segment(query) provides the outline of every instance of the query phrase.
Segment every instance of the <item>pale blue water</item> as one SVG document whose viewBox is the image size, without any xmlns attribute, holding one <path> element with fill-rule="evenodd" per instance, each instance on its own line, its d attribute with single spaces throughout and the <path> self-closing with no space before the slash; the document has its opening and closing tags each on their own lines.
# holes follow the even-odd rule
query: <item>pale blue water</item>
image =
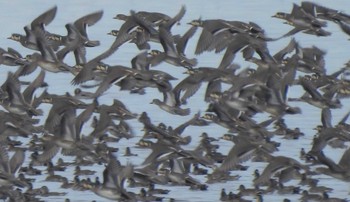
<svg viewBox="0 0 350 202">
<path fill-rule="evenodd" d="M 6 39 L 12 33 L 24 33 L 23 27 L 31 22 L 36 16 L 55 5 L 59 6 L 56 18 L 46 29 L 52 32 L 64 35 L 66 31 L 64 25 L 86 14 L 99 10 L 104 10 L 104 15 L 100 22 L 88 29 L 90 39 L 98 39 L 102 42 L 100 47 L 87 49 L 88 58 L 92 58 L 108 48 L 115 38 L 106 34 L 111 30 L 120 28 L 121 22 L 111 18 L 119 13 L 128 14 L 131 9 L 137 11 L 141 10 L 163 12 L 171 16 L 176 15 L 182 4 L 186 6 L 187 11 L 179 26 L 174 27 L 173 34 L 182 33 L 190 27 L 186 23 L 198 18 L 207 19 L 219 18 L 229 20 L 252 21 L 262 26 L 270 37 L 278 37 L 292 28 L 281 21 L 270 17 L 278 11 L 290 12 L 293 2 L 300 3 L 300 1 L 275 1 L 271 0 L 263 1 L 259 0 L 249 1 L 203 1 L 199 0 L 189 1 L 96 1 L 87 1 L 83 0 L 73 1 L 66 0 L 57 2 L 47 1 L 16 1 L 2 2 L 0 9 L 1 16 L 0 47 L 4 48 L 12 47 L 24 55 L 31 53 L 16 42 Z M 328 23 L 327 30 L 333 33 L 328 37 L 317 37 L 299 33 L 295 37 L 302 47 L 316 45 L 327 52 L 326 63 L 327 72 L 331 73 L 342 67 L 349 60 L 350 43 L 347 36 L 334 24 Z M 100 103 L 111 104 L 113 97 L 122 100 L 132 112 L 139 113 L 147 111 L 155 124 L 162 122 L 175 127 L 192 117 L 181 117 L 170 115 L 153 105 L 148 104 L 154 98 L 163 98 L 157 90 L 147 89 L 147 94 L 140 99 L 140 95 L 131 95 L 127 92 L 120 92 L 117 87 L 113 87 L 99 99 Z M 298 159 L 300 148 L 310 149 L 315 126 L 320 124 L 320 109 L 298 102 L 290 104 L 302 107 L 302 115 L 286 116 L 289 128 L 300 127 L 305 134 L 299 141 L 283 140 L 277 137 L 273 140 L 281 141 L 282 145 L 277 155 L 285 155 Z M 246 162 L 250 167 L 246 172 L 237 172 L 241 177 L 239 181 L 211 184 L 208 191 L 190 191 L 188 187 L 166 186 L 167 189 L 171 189 L 169 196 L 183 201 L 218 201 L 221 188 L 235 192 L 240 184 L 244 184 L 247 188 L 252 186 L 252 173 L 256 168 L 263 169 L 267 163 L 260 163 Z M 73 201 L 106 201 L 88 190 L 83 192 L 60 189 L 58 183 L 48 183 L 43 180 L 45 175 L 38 178 L 34 186 L 48 185 L 52 191 L 68 192 L 66 196 L 55 198 L 43 198 L 49 201 L 61 201 L 65 198 L 69 198 Z M 67 92 L 72 93 L 76 87 L 70 85 L 73 75 L 47 73 L 45 81 L 49 83 L 49 92 L 60 94 Z M 139 52 L 133 44 L 125 44 L 118 51 L 105 61 L 106 63 L 130 66 L 130 60 Z M 205 53 L 199 56 L 192 55 L 198 38 L 198 33 L 189 43 L 186 53 L 190 57 L 198 57 L 199 66 L 218 66 L 223 54 Z M 192 137 L 192 144 L 187 148 L 194 148 L 198 143 L 199 135 L 204 131 L 215 137 L 220 137 L 226 130 L 212 125 L 204 127 L 190 127 L 184 132 Z M 337 197 L 347 198 L 350 190 L 349 184 L 322 175 L 320 185 L 331 187 L 335 190 L 329 194 Z M 115 145 L 123 152 L 126 146 L 133 146 L 144 133 L 140 130 L 142 126 L 136 121 L 129 121 L 134 128 L 135 138 L 127 141 L 123 140 Z M 193 113 L 206 111 L 206 105 L 203 101 L 204 86 L 200 91 L 188 101 Z M 350 13 L 350 1 L 329 1 L 323 0 L 317 2 L 322 5 L 345 12 Z M 125 158 L 121 154 L 117 157 L 124 163 L 131 162 L 136 166 L 140 164 L 149 151 L 133 148 L 133 152 L 138 153 L 139 157 Z M 168 72 L 181 80 L 184 69 L 163 64 L 155 68 Z M 343 109 L 332 110 L 334 123 L 338 122 L 345 113 L 350 110 L 348 100 L 343 100 Z M 284 198 L 290 198 L 294 201 L 301 197 L 298 195 L 264 195 L 265 201 L 280 201 Z M 290 38 L 269 43 L 269 48 L 272 53 L 276 52 L 288 43 Z M 8 71 L 14 71 L 12 67 L 1 66 L 0 83 L 5 81 Z M 333 156 L 337 160 L 344 150 L 327 149 L 327 155 Z M 230 142 L 220 141 L 220 151 L 227 152 L 232 146 Z M 289 97 L 297 97 L 301 94 L 300 86 L 290 89 Z M 242 69 L 250 64 L 242 61 L 242 57 L 238 54 L 234 62 L 242 65 Z M 104 167 L 96 165 L 92 168 L 98 172 L 101 179 Z M 60 173 L 73 179 L 73 169 L 69 168 L 65 173 Z M 47 111 L 50 106 L 42 104 L 41 108 Z M 27 77 L 28 80 L 36 76 L 38 71 Z M 140 190 L 127 188 L 128 190 L 137 192 Z M 203 183 L 207 179 L 198 177 Z M 84 131 L 91 131 L 87 126 Z M 63 157 L 67 160 L 71 158 Z"/>
</svg>

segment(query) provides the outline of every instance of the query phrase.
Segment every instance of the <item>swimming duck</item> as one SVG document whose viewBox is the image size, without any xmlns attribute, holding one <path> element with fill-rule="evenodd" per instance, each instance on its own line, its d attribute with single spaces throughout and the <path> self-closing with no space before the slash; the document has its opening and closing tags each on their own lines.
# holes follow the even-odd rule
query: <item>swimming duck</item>
<svg viewBox="0 0 350 202">
<path fill-rule="evenodd" d="M 323 192 L 323 196 L 322 194 L 323 198 L 322 201 L 327 202 L 345 202 L 348 200 L 346 199 L 342 199 L 334 197 L 330 197 L 327 192 Z"/>
<path fill-rule="evenodd" d="M 66 177 L 64 177 L 60 175 L 56 175 L 54 172 L 54 170 L 48 170 L 48 175 L 45 179 L 46 181 L 53 182 L 64 182 Z"/>
<path fill-rule="evenodd" d="M 156 194 L 167 194 L 171 191 L 170 190 L 166 189 L 159 189 L 155 188 L 155 184 L 154 183 L 150 183 L 148 187 L 147 193 L 151 195 Z"/>
<path fill-rule="evenodd" d="M 64 192 L 51 192 L 47 186 L 42 186 L 40 189 L 40 195 L 45 197 L 54 196 L 63 196 L 67 194 Z"/>
<path fill-rule="evenodd" d="M 146 191 L 145 188 L 141 188 L 140 193 L 137 198 L 139 199 L 137 200 L 144 201 L 162 201 L 164 197 L 162 197 L 154 196 Z"/>
<path fill-rule="evenodd" d="M 97 172 L 96 171 L 88 170 L 82 170 L 78 164 L 75 168 L 75 170 L 74 175 L 78 175 L 76 176 L 83 175 L 93 175 Z"/>
<path fill-rule="evenodd" d="M 73 186 L 76 184 L 74 182 L 70 183 L 67 178 L 64 178 L 64 179 L 60 187 L 64 189 L 68 189 L 73 188 Z"/>
<path fill-rule="evenodd" d="M 130 147 L 126 147 L 125 150 L 124 156 L 139 156 L 137 154 L 131 153 L 131 151 Z"/>
</svg>

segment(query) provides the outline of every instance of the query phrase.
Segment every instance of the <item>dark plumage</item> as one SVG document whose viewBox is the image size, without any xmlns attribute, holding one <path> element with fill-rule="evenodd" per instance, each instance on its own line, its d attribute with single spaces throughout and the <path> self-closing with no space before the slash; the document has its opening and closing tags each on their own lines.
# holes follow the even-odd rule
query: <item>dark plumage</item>
<svg viewBox="0 0 350 202">
<path fill-rule="evenodd" d="M 282 33 L 277 25 L 273 30 L 265 30 L 266 23 L 259 25 L 254 19 L 255 14 L 249 18 L 223 19 L 218 18 L 193 20 L 185 26 L 181 24 L 184 19 L 189 20 L 187 7 L 183 6 L 168 13 L 131 10 L 128 15 L 118 14 L 115 18 L 119 20 L 111 26 L 101 21 L 105 11 L 101 10 L 89 13 L 69 22 L 61 21 L 71 16 L 59 16 L 56 5 L 25 24 L 25 34 L 12 34 L 11 39 L 20 43 L 24 47 L 14 49 L 10 47 L 0 48 L 0 63 L 5 72 L 9 71 L 0 88 L 0 199 L 7 201 L 29 201 L 75 199 L 70 197 L 78 191 L 116 201 L 200 200 L 205 201 L 215 200 L 212 195 L 213 189 L 221 190 L 220 201 L 248 201 L 245 197 L 259 201 L 270 199 L 277 200 L 325 201 L 340 200 L 328 196 L 329 191 L 335 195 L 348 194 L 336 186 L 331 186 L 341 181 L 350 182 L 348 145 L 350 129 L 346 99 L 350 94 L 349 62 L 339 68 L 325 59 L 342 60 L 347 44 L 335 47 L 319 46 L 301 46 L 305 44 L 317 44 L 321 39 L 337 43 L 343 38 L 330 36 L 332 27 L 338 28 L 340 34 L 350 35 L 350 15 L 312 2 L 304 1 L 294 4 L 290 12 L 279 12 L 274 15 L 293 27 L 286 33 Z M 109 43 L 91 32 L 94 25 L 110 30 L 113 37 Z M 39 178 L 52 182 L 59 182 L 62 188 L 69 189 L 68 193 L 53 192 L 51 184 L 37 186 Z M 345 151 L 338 162 L 332 158 L 341 149 Z M 224 182 L 241 180 L 235 188 Z M 50 28 L 66 31 L 63 35 L 51 32 Z M 251 168 L 255 170 L 252 178 L 244 171 Z M 232 5 L 218 3 L 211 10 L 216 9 L 221 12 L 221 5 Z M 60 83 L 70 79 L 74 87 Z M 187 189 L 205 191 L 187 194 Z M 174 67 L 185 67 L 187 75 L 180 74 L 181 68 Z M 299 157 L 308 164 L 298 162 L 294 157 Z M 340 109 L 343 117 L 336 123 Z M 54 27 L 49 26 L 58 14 Z M 16 7 L 15 12 L 26 10 L 21 7 Z M 125 180 L 130 181 L 130 186 L 125 188 Z M 289 199 L 275 194 L 288 194 Z M 280 36 L 275 38 L 269 37 L 269 33 Z M 52 74 L 59 72 L 69 72 L 72 74 Z M 207 64 L 217 63 L 213 68 Z M 120 155 L 115 153 L 125 149 Z M 38 176 L 30 179 L 28 175 Z M 74 5 L 66 1 L 67 6 Z M 290 96 L 301 96 L 294 99 Z M 246 188 L 250 184 L 254 188 Z"/>
</svg>

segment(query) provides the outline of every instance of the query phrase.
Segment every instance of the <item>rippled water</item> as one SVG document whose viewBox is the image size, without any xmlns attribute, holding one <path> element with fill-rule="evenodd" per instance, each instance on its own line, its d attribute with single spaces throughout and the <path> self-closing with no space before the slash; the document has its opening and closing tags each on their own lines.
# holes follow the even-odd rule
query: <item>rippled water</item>
<svg viewBox="0 0 350 202">
<path fill-rule="evenodd" d="M 118 13 L 128 14 L 130 10 L 140 11 L 141 10 L 163 12 L 172 16 L 176 14 L 182 5 L 186 5 L 187 12 L 182 20 L 181 26 L 174 27 L 173 33 L 183 33 L 190 27 L 185 23 L 195 19 L 212 19 L 219 18 L 229 20 L 237 20 L 247 22 L 252 21 L 262 26 L 270 37 L 278 37 L 292 28 L 281 21 L 270 17 L 278 11 L 289 12 L 292 8 L 292 2 L 300 3 L 297 1 L 231 1 L 180 1 L 87 1 L 83 0 L 73 1 L 64 0 L 54 3 L 50 1 L 14 1 L 2 3 L 0 9 L 1 17 L 0 48 L 12 47 L 24 55 L 31 53 L 17 43 L 6 39 L 12 33 L 24 33 L 23 27 L 40 14 L 57 3 L 58 11 L 56 18 L 47 28 L 50 32 L 65 35 L 66 31 L 64 25 L 84 15 L 97 10 L 104 10 L 104 15 L 101 21 L 89 29 L 90 39 L 100 39 L 101 46 L 87 49 L 87 54 L 89 59 L 107 49 L 114 39 L 106 33 L 113 29 L 118 29 L 121 24 L 118 20 L 111 19 Z M 328 73 L 334 72 L 350 59 L 350 43 L 347 36 L 336 26 L 329 22 L 327 30 L 332 32 L 331 36 L 325 38 L 312 36 L 298 33 L 295 37 L 302 47 L 315 45 L 327 52 L 326 61 L 326 68 Z M 148 104 L 154 98 L 163 98 L 157 90 L 147 89 L 147 94 L 142 97 L 119 91 L 117 87 L 112 87 L 99 99 L 100 103 L 111 104 L 113 97 L 122 100 L 131 111 L 139 114 L 146 110 L 155 124 L 162 122 L 175 127 L 191 118 L 191 116 L 181 117 L 170 115 L 153 105 Z M 320 109 L 311 106 L 303 103 L 296 102 L 291 105 L 301 107 L 303 115 L 287 116 L 285 118 L 290 128 L 299 127 L 306 135 L 298 140 L 284 140 L 277 137 L 273 139 L 282 143 L 279 151 L 274 155 L 286 155 L 299 160 L 299 148 L 310 149 L 312 139 L 315 133 L 314 127 L 320 124 Z M 252 187 L 252 173 L 257 168 L 261 170 L 265 167 L 267 163 L 254 163 L 249 161 L 243 164 L 251 167 L 246 171 L 232 173 L 241 175 L 240 180 L 224 183 L 211 184 L 207 191 L 190 191 L 188 187 L 172 186 L 165 186 L 171 190 L 169 197 L 187 201 L 218 201 L 221 188 L 235 192 L 240 184 Z M 58 183 L 48 183 L 44 181 L 45 175 L 38 177 L 35 186 L 48 185 L 52 191 L 68 192 L 66 196 L 56 198 L 50 197 L 43 200 L 56 201 L 69 198 L 73 201 L 103 201 L 106 200 L 89 191 L 80 192 L 60 189 Z M 72 75 L 48 73 L 45 80 L 49 85 L 49 92 L 59 94 L 67 92 L 73 93 L 75 86 L 71 86 L 69 82 L 73 79 Z M 118 51 L 105 61 L 106 63 L 130 66 L 130 60 L 139 52 L 134 45 L 125 44 Z M 189 57 L 198 57 L 199 66 L 218 66 L 223 54 L 205 53 L 199 56 L 192 55 L 198 38 L 198 33 L 190 42 L 186 51 Z M 227 131 L 214 125 L 204 127 L 190 127 L 184 132 L 192 137 L 192 143 L 187 147 L 192 149 L 198 144 L 199 136 L 204 130 L 212 137 L 219 137 Z M 345 198 L 349 195 L 349 183 L 342 182 L 320 174 L 320 185 L 332 187 L 334 191 L 329 195 Z M 142 125 L 135 121 L 130 121 L 135 133 L 135 138 L 128 140 L 123 140 L 113 146 L 119 147 L 122 152 L 126 146 L 134 146 L 143 134 L 141 130 Z M 189 102 L 193 114 L 199 111 L 205 111 L 207 105 L 203 101 L 203 87 Z M 128 158 L 118 155 L 122 163 L 131 162 L 135 165 L 140 164 L 150 151 L 142 149 L 132 148 L 137 157 Z M 350 1 L 324 1 L 316 1 L 322 5 L 349 13 Z M 181 80 L 184 69 L 163 64 L 155 68 L 170 73 Z M 338 122 L 349 109 L 349 100 L 343 100 L 343 109 L 332 110 L 334 123 Z M 289 42 L 290 38 L 269 43 L 269 48 L 272 54 L 279 50 Z M 263 197 L 267 201 L 280 201 L 284 198 L 299 199 L 300 195 L 269 195 Z M 328 149 L 326 154 L 334 157 L 336 162 L 342 154 L 343 150 Z M 1 66 L 0 72 L 1 80 L 5 81 L 8 71 L 16 71 L 11 67 Z M 220 141 L 220 151 L 226 153 L 232 146 L 230 142 Z M 293 87 L 289 93 L 290 98 L 300 96 L 301 92 L 301 87 Z M 73 168 L 69 168 L 63 173 L 57 172 L 73 180 Z M 248 63 L 243 62 L 241 56 L 237 56 L 234 62 L 246 67 Z M 98 172 L 98 176 L 102 177 L 103 166 L 95 166 L 92 168 Z M 43 104 L 40 108 L 48 112 L 51 106 Z M 29 80 L 36 76 L 38 71 L 23 79 Z M 86 123 L 85 133 L 92 131 Z M 207 179 L 198 177 L 203 183 Z M 138 193 L 138 189 L 127 189 Z M 65 156 L 64 160 L 73 160 Z"/>
</svg>

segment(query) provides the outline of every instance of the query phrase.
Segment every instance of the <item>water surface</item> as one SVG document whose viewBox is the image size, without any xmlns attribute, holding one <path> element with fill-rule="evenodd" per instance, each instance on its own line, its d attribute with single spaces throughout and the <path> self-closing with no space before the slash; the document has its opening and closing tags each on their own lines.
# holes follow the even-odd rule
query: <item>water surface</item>
<svg viewBox="0 0 350 202">
<path fill-rule="evenodd" d="M 118 29 L 122 23 L 112 18 L 119 13 L 127 14 L 132 10 L 139 11 L 143 10 L 161 12 L 174 16 L 183 4 L 187 11 L 179 26 L 173 27 L 173 33 L 183 33 L 190 27 L 186 23 L 194 19 L 218 19 L 235 20 L 247 22 L 252 21 L 264 28 L 268 36 L 277 38 L 292 28 L 278 19 L 270 17 L 279 11 L 288 12 L 292 9 L 293 3 L 301 3 L 297 1 L 274 1 L 270 0 L 262 1 L 255 0 L 251 1 L 202 1 L 198 0 L 186 1 L 182 0 L 178 1 L 89 1 L 81 0 L 71 1 L 65 0 L 57 2 L 47 1 L 23 1 L 15 0 L 10 2 L 2 3 L 0 10 L 2 17 L 0 24 L 3 28 L 0 33 L 0 48 L 12 47 L 24 55 L 32 53 L 13 41 L 5 39 L 13 33 L 24 33 L 23 26 L 30 24 L 31 20 L 54 5 L 58 5 L 58 12 L 56 18 L 47 28 L 50 32 L 66 35 L 65 25 L 80 17 L 94 11 L 103 10 L 104 15 L 100 22 L 89 28 L 90 39 L 97 39 L 101 40 L 101 46 L 87 50 L 87 55 L 89 59 L 102 52 L 110 46 L 114 38 L 106 34 L 113 29 Z M 156 106 L 148 104 L 155 98 L 162 99 L 162 94 L 153 89 L 147 89 L 147 94 L 141 97 L 120 91 L 117 87 L 112 87 L 99 99 L 100 103 L 111 104 L 114 98 L 121 99 L 132 112 L 139 114 L 146 110 L 155 124 L 162 122 L 175 127 L 188 120 L 192 116 L 184 117 L 174 116 L 160 110 Z M 334 24 L 328 23 L 327 30 L 333 33 L 328 37 L 317 37 L 299 33 L 295 37 L 302 47 L 316 46 L 327 52 L 326 61 L 327 74 L 333 72 L 344 66 L 342 65 L 350 59 L 348 37 Z M 303 147 L 307 150 L 311 148 L 312 139 L 315 134 L 314 128 L 320 124 L 320 109 L 303 103 L 291 103 L 302 108 L 302 115 L 286 116 L 285 118 L 290 128 L 299 127 L 306 135 L 297 141 L 274 138 L 275 141 L 280 141 L 282 145 L 276 155 L 286 155 L 299 160 L 299 150 Z M 251 167 L 246 171 L 232 173 L 241 175 L 240 180 L 224 183 L 211 184 L 207 191 L 190 191 L 188 187 L 172 186 L 166 186 L 167 189 L 171 189 L 169 196 L 183 201 L 217 201 L 222 188 L 235 193 L 240 183 L 252 188 L 252 173 L 257 168 L 261 170 L 265 167 L 267 163 L 257 163 L 248 161 L 243 164 Z M 58 201 L 68 197 L 73 201 L 106 201 L 88 190 L 83 192 L 60 189 L 58 183 L 48 183 L 44 181 L 45 175 L 38 178 L 34 186 L 48 185 L 52 191 L 59 191 L 68 192 L 66 196 L 56 198 L 52 197 L 43 199 L 50 201 Z M 69 84 L 74 76 L 63 74 L 47 73 L 45 81 L 49 83 L 49 92 L 59 94 L 68 92 L 72 93 L 76 87 Z M 133 44 L 125 44 L 118 51 L 105 61 L 109 64 L 130 66 L 130 59 L 140 52 Z M 193 53 L 198 37 L 198 33 L 190 42 L 186 51 L 189 58 L 194 57 L 198 58 L 199 66 L 215 67 L 219 64 L 223 54 L 205 53 L 196 57 Z M 204 131 L 214 137 L 221 137 L 227 130 L 214 125 L 203 127 L 189 127 L 184 134 L 192 136 L 192 143 L 186 147 L 192 149 L 198 144 L 199 136 Z M 320 185 L 332 187 L 334 191 L 329 195 L 343 198 L 347 198 L 349 193 L 349 184 L 320 174 Z M 123 140 L 113 146 L 119 147 L 122 152 L 127 145 L 133 147 L 143 135 L 142 126 L 136 120 L 129 123 L 133 126 L 135 138 L 128 140 Z M 188 105 L 191 109 L 193 114 L 199 111 L 204 112 L 207 106 L 203 101 L 204 86 L 196 95 L 190 99 Z M 138 153 L 138 157 L 126 158 L 120 154 L 116 154 L 122 163 L 131 162 L 137 167 L 149 153 L 148 150 L 133 148 L 133 152 Z M 345 12 L 350 13 L 350 1 L 329 1 L 323 0 L 317 2 L 322 5 Z M 184 77 L 182 68 L 170 66 L 164 63 L 155 68 L 170 73 L 179 79 L 174 85 Z M 343 100 L 343 108 L 332 111 L 334 124 L 338 122 L 345 113 L 350 110 L 348 100 Z M 275 53 L 288 43 L 291 37 L 277 41 L 269 43 L 269 49 L 271 53 Z M 268 195 L 264 197 L 266 201 L 280 201 L 284 198 L 299 199 L 300 195 Z M 0 66 L 0 80 L 5 81 L 8 71 L 15 71 L 13 67 Z M 327 155 L 333 156 L 336 163 L 343 150 L 327 149 Z M 226 153 L 234 144 L 220 140 L 220 151 Z M 303 91 L 300 87 L 293 87 L 289 93 L 290 98 L 300 96 Z M 244 67 L 252 65 L 244 62 L 239 54 L 234 62 Z M 73 179 L 73 168 L 69 168 L 63 173 L 58 173 Z M 96 165 L 91 168 L 98 172 L 98 176 L 102 178 L 103 166 Z M 30 80 L 37 75 L 38 71 L 22 80 Z M 42 105 L 41 108 L 48 112 L 50 105 Z M 91 129 L 87 123 L 84 130 L 87 134 Z M 205 182 L 205 178 L 196 176 L 200 181 Z M 128 190 L 137 192 L 140 190 L 127 188 Z M 57 158 L 63 156 L 58 154 L 53 161 L 55 162 Z M 62 157 L 68 161 L 73 159 L 67 157 Z M 73 63 L 69 59 L 66 63 Z M 160 47 L 152 43 L 154 47 Z"/>
</svg>

